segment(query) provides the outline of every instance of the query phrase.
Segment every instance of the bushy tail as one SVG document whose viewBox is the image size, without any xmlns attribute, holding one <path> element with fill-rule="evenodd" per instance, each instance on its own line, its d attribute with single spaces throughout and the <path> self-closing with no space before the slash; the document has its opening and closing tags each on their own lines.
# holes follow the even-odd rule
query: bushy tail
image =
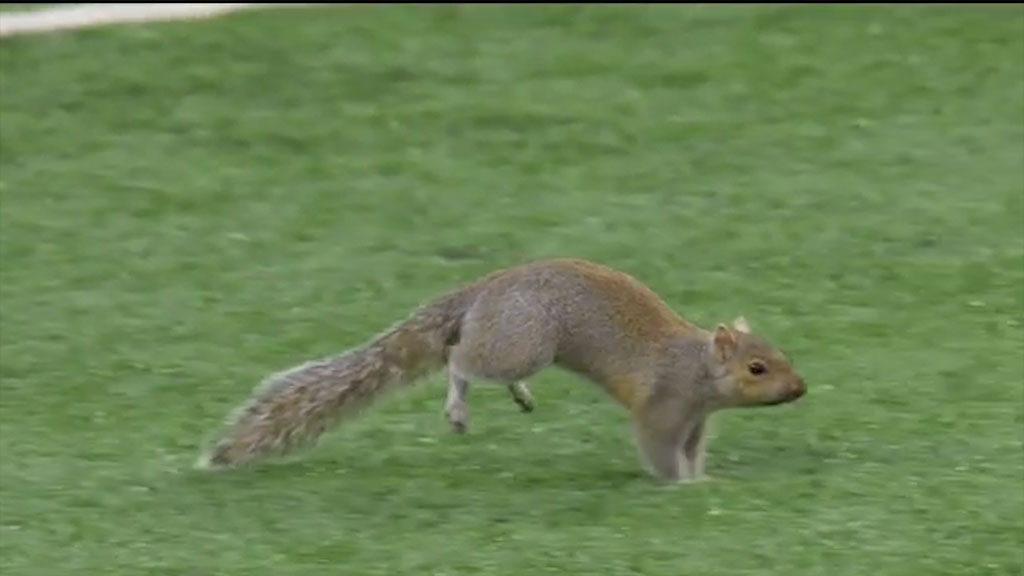
<svg viewBox="0 0 1024 576">
<path fill-rule="evenodd" d="M 232 415 L 226 431 L 198 463 L 199 467 L 228 467 L 246 463 L 273 454 L 282 455 L 295 449 L 313 444 L 346 414 L 368 405 L 372 400 L 393 387 L 409 385 L 444 366 L 447 348 L 457 340 L 459 324 L 472 299 L 472 288 L 466 288 L 446 295 L 420 308 L 408 318 L 362 346 L 331 357 L 309 362 L 269 377 L 257 388 L 250 400 Z"/>
</svg>

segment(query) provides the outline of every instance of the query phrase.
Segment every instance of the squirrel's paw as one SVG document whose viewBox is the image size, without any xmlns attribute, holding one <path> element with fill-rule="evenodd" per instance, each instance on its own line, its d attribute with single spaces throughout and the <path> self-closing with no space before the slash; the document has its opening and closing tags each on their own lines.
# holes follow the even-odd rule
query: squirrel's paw
<svg viewBox="0 0 1024 576">
<path fill-rule="evenodd" d="M 458 434 L 465 434 L 468 430 L 468 409 L 464 403 L 457 403 L 451 405 L 446 408 L 445 413 L 446 418 L 451 426 L 453 431 Z"/>
</svg>

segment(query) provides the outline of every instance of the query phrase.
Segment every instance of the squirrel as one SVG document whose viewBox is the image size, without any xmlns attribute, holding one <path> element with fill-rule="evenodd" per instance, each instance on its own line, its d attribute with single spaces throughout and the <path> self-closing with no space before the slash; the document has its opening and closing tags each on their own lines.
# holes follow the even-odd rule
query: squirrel
<svg viewBox="0 0 1024 576">
<path fill-rule="evenodd" d="M 273 454 L 282 455 L 300 447 L 312 445 L 343 418 L 395 387 L 411 385 L 431 373 L 447 368 L 448 386 L 443 413 L 455 434 L 468 431 L 467 391 L 472 380 L 482 380 L 505 386 L 522 412 L 532 412 L 535 401 L 525 381 L 552 365 L 594 383 L 630 412 L 634 442 L 649 474 L 670 484 L 705 479 L 706 422 L 713 413 L 728 408 L 771 406 L 794 402 L 807 393 L 805 382 L 782 352 L 752 332 L 744 316 L 707 331 L 683 319 L 651 289 L 625 272 L 583 259 L 559 258 L 534 261 L 498 270 L 437 297 L 361 346 L 266 377 L 247 402 L 230 415 L 226 431 L 199 460 L 198 467 L 218 469 L 243 465 Z"/>
</svg>

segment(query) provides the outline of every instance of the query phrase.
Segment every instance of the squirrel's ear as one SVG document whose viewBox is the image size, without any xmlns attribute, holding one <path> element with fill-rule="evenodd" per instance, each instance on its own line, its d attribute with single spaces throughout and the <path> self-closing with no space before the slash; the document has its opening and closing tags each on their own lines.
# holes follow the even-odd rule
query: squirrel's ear
<svg viewBox="0 0 1024 576">
<path fill-rule="evenodd" d="M 733 321 L 733 328 L 738 331 L 747 334 L 751 333 L 751 329 L 748 323 L 744 316 L 740 316 Z"/>
<path fill-rule="evenodd" d="M 719 361 L 724 361 L 731 357 L 736 347 L 736 341 L 735 336 L 731 330 L 725 324 L 719 324 L 716 329 L 713 338 L 713 345 L 715 354 Z"/>
</svg>

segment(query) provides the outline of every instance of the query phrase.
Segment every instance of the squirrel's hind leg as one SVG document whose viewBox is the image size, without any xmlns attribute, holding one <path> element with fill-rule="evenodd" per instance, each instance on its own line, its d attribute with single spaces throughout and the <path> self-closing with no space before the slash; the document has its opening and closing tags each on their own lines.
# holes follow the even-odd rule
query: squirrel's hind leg
<svg viewBox="0 0 1024 576">
<path fill-rule="evenodd" d="M 454 432 L 461 434 L 468 431 L 469 413 L 467 399 L 469 384 L 469 380 L 450 367 L 449 372 L 449 385 L 444 409 L 444 413 Z M 534 401 L 532 395 L 524 382 L 517 381 L 507 386 L 514 400 L 523 412 L 532 412 L 534 408 Z"/>
<path fill-rule="evenodd" d="M 469 381 L 455 371 L 449 368 L 449 384 L 444 413 L 454 432 L 461 434 L 466 432 L 468 428 L 468 407 L 466 401 L 466 397 L 468 393 Z"/>
<path fill-rule="evenodd" d="M 510 392 L 514 401 L 520 408 L 522 412 L 528 413 L 533 411 L 534 407 L 534 401 L 530 391 L 524 382 L 517 381 L 507 386 Z"/>
</svg>

